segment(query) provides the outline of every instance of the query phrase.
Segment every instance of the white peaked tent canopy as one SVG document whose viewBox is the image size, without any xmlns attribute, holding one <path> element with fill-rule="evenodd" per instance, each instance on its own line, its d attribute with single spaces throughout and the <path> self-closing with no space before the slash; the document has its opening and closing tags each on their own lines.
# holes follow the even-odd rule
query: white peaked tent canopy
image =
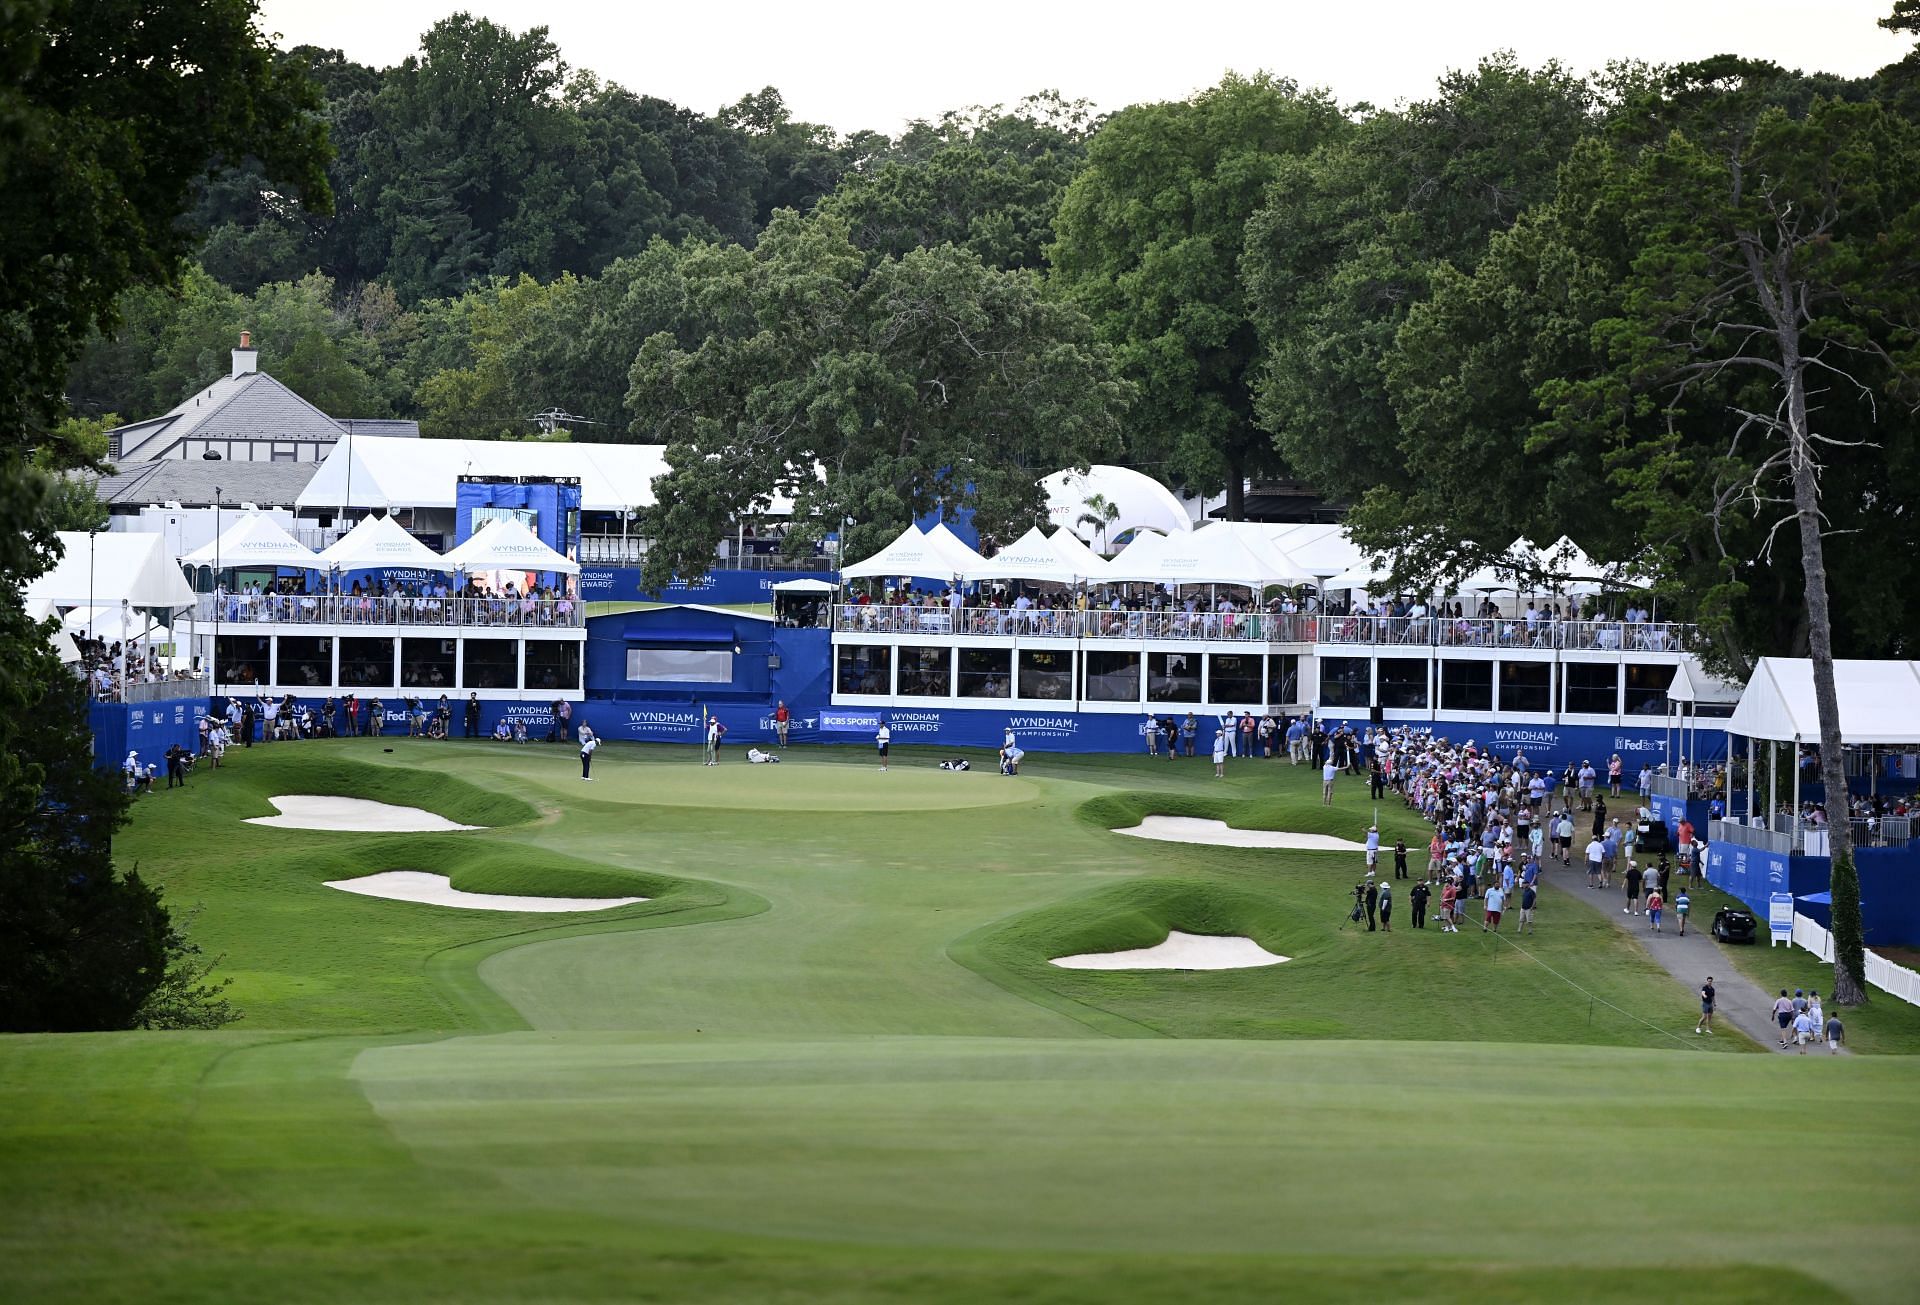
<svg viewBox="0 0 1920 1305">
<path fill-rule="evenodd" d="M 169 552 L 164 534 L 154 533 L 112 532 L 59 532 L 64 554 L 52 570 L 30 581 L 23 596 L 28 603 L 43 602 L 55 608 L 118 606 L 124 602 L 163 621 L 194 606 L 195 596 Z"/>
<path fill-rule="evenodd" d="M 368 516 L 317 557 L 317 565 L 344 571 L 381 568 L 405 568 L 449 572 L 455 569 L 455 564 L 435 553 L 404 530 L 389 516 L 382 517 Z"/>
<path fill-rule="evenodd" d="M 1270 527 L 1261 523 L 1226 521 L 1217 521 L 1192 533 L 1193 539 L 1216 551 L 1227 552 L 1237 548 L 1255 559 L 1267 570 L 1261 583 L 1292 585 L 1317 583 L 1316 574 L 1301 565 L 1273 539 Z M 1234 544 L 1230 546 L 1220 539 L 1222 533 L 1232 536 Z"/>
<path fill-rule="evenodd" d="M 1161 561 L 1169 545 L 1169 537 L 1152 531 L 1140 531 L 1107 565 L 1105 580 L 1116 583 L 1137 582 L 1157 583 L 1165 579 Z"/>
<path fill-rule="evenodd" d="M 1012 544 L 963 573 L 963 578 L 970 581 L 992 579 L 1021 579 L 1069 585 L 1087 577 L 1088 569 L 1078 558 L 1068 556 L 1036 526 Z"/>
<path fill-rule="evenodd" d="M 81 655 L 71 635 L 65 629 L 56 629 L 52 632 L 50 643 L 63 665 L 70 665 L 81 660 Z"/>
<path fill-rule="evenodd" d="M 976 550 L 962 540 L 943 522 L 937 522 L 931 529 L 925 532 L 931 540 L 951 557 L 963 563 L 962 570 L 984 560 Z"/>
<path fill-rule="evenodd" d="M 1107 577 L 1108 562 L 1065 527 L 1056 530 L 1050 539 L 1056 551 L 1072 563 L 1081 577 L 1094 582 L 1104 581 Z"/>
<path fill-rule="evenodd" d="M 1163 537 L 1155 544 L 1138 538 L 1110 563 L 1105 578 L 1111 581 L 1141 581 L 1180 584 L 1232 584 L 1260 588 L 1270 585 L 1312 584 L 1315 580 L 1277 550 L 1253 523 L 1215 523 L 1201 529 Z"/>
<path fill-rule="evenodd" d="M 1368 556 L 1352 540 L 1344 526 L 1322 523 L 1271 524 L 1265 527 L 1267 535 L 1284 554 L 1303 569 L 1323 581 L 1366 565 Z"/>
<path fill-rule="evenodd" d="M 1675 675 L 1667 691 L 1668 700 L 1675 703 L 1694 704 L 1704 703 L 1717 704 L 1738 703 L 1743 691 L 1739 684 L 1719 678 L 1689 660 L 1682 660 L 1676 668 Z"/>
<path fill-rule="evenodd" d="M 1836 660 L 1835 671 L 1842 741 L 1851 745 L 1920 745 L 1920 661 Z M 1820 732 L 1810 659 L 1762 657 L 1726 726 L 1727 731 L 1750 739 L 1818 743 Z"/>
<path fill-rule="evenodd" d="M 1087 541 L 1102 540 L 1102 528 L 1079 519 L 1089 512 L 1105 516 L 1088 504 L 1095 496 L 1118 513 L 1106 526 L 1104 539 L 1111 541 L 1132 530 L 1151 529 L 1164 533 L 1185 532 L 1192 528 L 1191 518 L 1177 497 L 1164 485 L 1139 471 L 1096 463 L 1083 472 L 1067 469 L 1043 478 L 1039 483 L 1046 494 L 1049 522 Z"/>
<path fill-rule="evenodd" d="M 267 514 L 256 512 L 247 512 L 220 534 L 219 538 L 182 557 L 181 563 L 192 566 L 284 566 L 314 568 L 319 565 L 315 552 L 299 542 Z"/>
<path fill-rule="evenodd" d="M 772 592 L 780 594 L 815 594 L 822 595 L 831 593 L 838 587 L 830 582 L 811 578 L 801 578 L 772 584 Z"/>
<path fill-rule="evenodd" d="M 444 562 L 468 574 L 499 570 L 551 572 L 571 575 L 580 572 L 578 564 L 546 545 L 523 523 L 515 518 L 495 518 L 462 544 L 447 553 Z"/>
<path fill-rule="evenodd" d="M 859 562 L 841 569 L 842 579 L 881 577 L 953 578 L 982 560 L 942 526 L 937 526 L 935 532 L 924 533 L 910 523 L 894 540 L 877 553 Z M 948 540 L 958 545 L 963 552 L 954 551 Z"/>
</svg>

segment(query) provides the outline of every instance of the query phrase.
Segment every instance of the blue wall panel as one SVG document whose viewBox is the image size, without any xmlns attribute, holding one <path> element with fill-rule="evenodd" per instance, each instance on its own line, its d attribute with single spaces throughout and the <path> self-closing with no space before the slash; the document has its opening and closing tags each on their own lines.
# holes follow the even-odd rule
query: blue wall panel
<svg viewBox="0 0 1920 1305">
<path fill-rule="evenodd" d="M 192 699 L 130 704 L 93 702 L 89 707 L 89 718 L 94 740 L 94 763 L 102 768 L 119 770 L 129 750 L 137 751 L 143 764 L 160 764 L 164 773 L 163 755 L 175 742 L 191 751 L 198 751 L 198 721 L 205 708 L 205 699 Z"/>
</svg>

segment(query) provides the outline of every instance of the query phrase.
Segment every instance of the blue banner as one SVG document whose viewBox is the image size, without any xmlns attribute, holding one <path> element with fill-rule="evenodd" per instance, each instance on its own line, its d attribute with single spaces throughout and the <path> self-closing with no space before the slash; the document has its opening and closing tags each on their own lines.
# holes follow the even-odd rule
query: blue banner
<svg viewBox="0 0 1920 1305">
<path fill-rule="evenodd" d="M 132 704 L 94 702 L 89 705 L 89 720 L 94 742 L 94 764 L 105 769 L 120 769 L 129 751 L 139 752 L 141 763 L 164 765 L 163 755 L 175 742 L 193 753 L 199 750 L 198 722 L 206 707 L 206 699 L 197 698 Z"/>
<path fill-rule="evenodd" d="M 1710 844 L 1707 871 L 1709 882 L 1738 899 L 1764 918 L 1773 892 L 1789 892 L 1792 878 L 1789 854 L 1739 846 L 1722 841 Z"/>
</svg>

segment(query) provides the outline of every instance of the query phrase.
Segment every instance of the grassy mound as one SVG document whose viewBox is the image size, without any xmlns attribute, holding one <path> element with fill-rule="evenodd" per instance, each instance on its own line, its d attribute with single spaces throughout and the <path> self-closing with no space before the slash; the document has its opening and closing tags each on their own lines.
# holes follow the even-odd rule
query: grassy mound
<svg viewBox="0 0 1920 1305">
<path fill-rule="evenodd" d="M 539 809 L 517 796 L 484 788 L 446 770 L 386 764 L 345 753 L 342 749 L 314 747 L 306 744 L 280 744 L 229 753 L 229 763 L 218 771 L 201 768 L 190 781 L 196 793 L 203 814 L 231 815 L 237 819 L 278 814 L 267 798 L 290 794 L 338 796 L 420 808 L 461 824 L 495 827 L 529 823 L 541 817 Z"/>
<path fill-rule="evenodd" d="M 1221 820 L 1233 828 L 1319 834 L 1360 841 L 1373 818 L 1371 806 L 1357 812 L 1349 801 L 1335 807 L 1321 806 L 1316 792 L 1311 798 L 1296 790 L 1247 797 L 1243 792 L 1204 793 L 1128 790 L 1088 799 L 1076 812 L 1077 820 L 1103 830 L 1129 829 L 1154 815 Z M 1391 848 L 1394 837 L 1406 837 L 1411 854 L 1418 846 L 1422 868 L 1425 864 L 1424 849 L 1430 831 L 1396 799 L 1378 804 L 1384 846 Z"/>
</svg>

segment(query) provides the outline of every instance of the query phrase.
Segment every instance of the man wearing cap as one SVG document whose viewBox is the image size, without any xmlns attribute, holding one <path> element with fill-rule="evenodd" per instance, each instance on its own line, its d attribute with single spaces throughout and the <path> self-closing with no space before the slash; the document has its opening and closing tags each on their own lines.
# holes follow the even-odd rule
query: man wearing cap
<svg viewBox="0 0 1920 1305">
<path fill-rule="evenodd" d="M 1590 761 L 1583 760 L 1577 774 L 1577 778 L 1582 811 L 1592 810 L 1595 782 L 1597 773 Z"/>
</svg>

